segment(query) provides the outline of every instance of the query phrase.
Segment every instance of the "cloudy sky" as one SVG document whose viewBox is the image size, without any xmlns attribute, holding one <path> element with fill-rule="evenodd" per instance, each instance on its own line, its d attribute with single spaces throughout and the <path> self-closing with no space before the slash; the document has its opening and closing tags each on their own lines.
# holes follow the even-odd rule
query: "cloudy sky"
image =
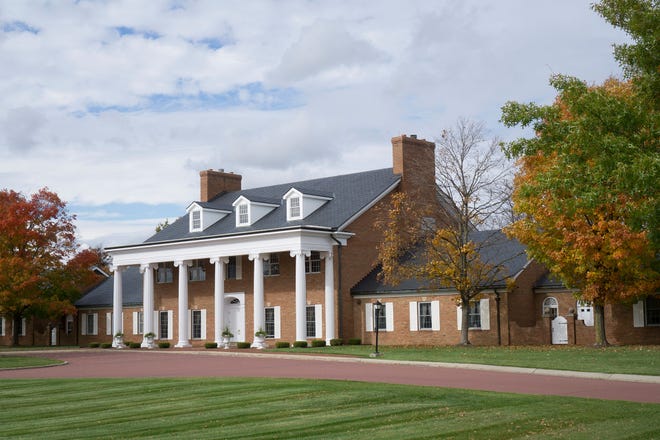
<svg viewBox="0 0 660 440">
<path fill-rule="evenodd" d="M 507 140 L 522 134 L 499 124 L 501 106 L 508 100 L 550 103 L 556 94 L 547 84 L 551 73 L 565 73 L 596 83 L 621 72 L 611 56 L 611 43 L 625 41 L 625 35 L 611 27 L 582 0 L 426 0 L 188 1 L 182 0 L 70 1 L 0 0 L 0 186 L 29 194 L 44 186 L 60 194 L 76 217 L 82 243 L 109 246 L 139 242 L 150 236 L 157 223 L 183 215 L 188 204 L 199 197 L 199 170 L 217 167 L 242 174 L 244 188 L 392 166 L 390 137 L 409 133 L 432 140 L 461 116 L 484 121 L 492 135 Z"/>
</svg>

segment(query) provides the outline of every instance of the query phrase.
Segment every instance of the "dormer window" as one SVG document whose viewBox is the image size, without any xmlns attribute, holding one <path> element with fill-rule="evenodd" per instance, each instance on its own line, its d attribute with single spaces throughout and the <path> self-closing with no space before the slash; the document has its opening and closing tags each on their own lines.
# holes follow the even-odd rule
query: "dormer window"
<svg viewBox="0 0 660 440">
<path fill-rule="evenodd" d="M 333 195 L 325 192 L 314 190 L 291 188 L 283 197 L 287 205 L 287 221 L 300 220 L 306 218 L 329 201 L 333 199 Z"/>
<path fill-rule="evenodd" d="M 295 196 L 288 199 L 288 218 L 291 220 L 299 219 L 302 218 L 301 211 L 301 200 L 299 196 Z"/>
<path fill-rule="evenodd" d="M 190 227 L 191 231 L 197 231 L 201 230 L 201 212 L 200 210 L 196 210 L 191 212 L 191 223 Z"/>
<path fill-rule="evenodd" d="M 212 206 L 207 203 L 193 202 L 187 209 L 189 216 L 189 232 L 199 232 L 205 230 L 229 214 L 231 211 L 227 208 Z"/>
<path fill-rule="evenodd" d="M 271 212 L 280 205 L 279 201 L 268 198 L 250 196 L 249 198 L 244 195 L 240 195 L 232 204 L 235 210 L 236 222 L 236 227 L 252 226 L 262 218 Z"/>
<path fill-rule="evenodd" d="M 245 226 L 250 224 L 249 217 L 249 207 L 247 203 L 242 203 L 238 205 L 237 214 L 237 225 L 240 226 Z"/>
</svg>

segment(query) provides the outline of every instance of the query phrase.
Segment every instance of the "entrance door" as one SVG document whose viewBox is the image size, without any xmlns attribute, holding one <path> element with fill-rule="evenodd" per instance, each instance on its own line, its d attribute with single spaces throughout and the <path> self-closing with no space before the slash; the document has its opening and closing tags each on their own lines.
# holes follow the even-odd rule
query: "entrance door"
<svg viewBox="0 0 660 440">
<path fill-rule="evenodd" d="M 568 328 L 567 321 L 563 316 L 559 316 L 551 321 L 552 331 L 552 344 L 568 344 Z"/>
<path fill-rule="evenodd" d="M 237 342 L 246 342 L 245 327 L 245 304 L 241 299 L 234 296 L 226 296 L 225 299 L 225 316 L 224 316 L 226 325 L 234 335 L 233 340 Z"/>
</svg>

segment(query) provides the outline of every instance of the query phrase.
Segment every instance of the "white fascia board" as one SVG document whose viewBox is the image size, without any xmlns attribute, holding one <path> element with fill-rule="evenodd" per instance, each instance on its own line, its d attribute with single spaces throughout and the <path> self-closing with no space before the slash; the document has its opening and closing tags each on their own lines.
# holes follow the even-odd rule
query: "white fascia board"
<svg viewBox="0 0 660 440">
<path fill-rule="evenodd" d="M 386 189 L 369 203 L 355 214 L 352 216 L 345 222 L 337 228 L 338 231 L 342 231 L 363 214 L 390 193 L 398 186 L 402 179 L 398 179 L 396 182 Z"/>
<path fill-rule="evenodd" d="M 112 257 L 112 266 L 129 266 L 152 263 L 222 257 L 260 253 L 287 252 L 295 250 L 331 251 L 336 242 L 332 238 L 332 232 L 301 229 L 296 229 L 241 235 L 237 235 L 176 242 L 169 242 L 110 249 L 106 251 Z"/>
</svg>

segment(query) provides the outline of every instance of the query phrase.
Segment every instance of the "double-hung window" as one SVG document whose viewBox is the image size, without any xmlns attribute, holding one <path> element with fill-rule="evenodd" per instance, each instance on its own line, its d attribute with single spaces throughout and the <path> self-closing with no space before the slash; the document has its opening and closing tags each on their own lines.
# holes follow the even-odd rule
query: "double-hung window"
<svg viewBox="0 0 660 440">
<path fill-rule="evenodd" d="M 289 202 L 289 218 L 292 219 L 297 219 L 301 218 L 301 203 L 300 197 L 291 197 L 288 202 Z"/>
<path fill-rule="evenodd" d="M 480 301 L 469 301 L 468 322 L 468 328 L 481 328 Z"/>
<path fill-rule="evenodd" d="M 321 265 L 320 252 L 318 251 L 311 251 L 310 257 L 305 257 L 305 271 L 307 274 L 312 273 L 320 273 L 321 269 Z"/>
<path fill-rule="evenodd" d="M 173 269 L 171 265 L 167 263 L 159 263 L 157 270 L 157 283 L 173 283 Z"/>
<path fill-rule="evenodd" d="M 194 260 L 192 266 L 188 269 L 189 277 L 189 281 L 203 281 L 206 279 L 205 274 L 205 268 L 201 260 Z"/>
<path fill-rule="evenodd" d="M 248 225 L 250 224 L 249 219 L 249 207 L 247 203 L 242 203 L 238 205 L 238 225 L 241 226 Z"/>
<path fill-rule="evenodd" d="M 275 338 L 275 307 L 266 307 L 265 310 L 265 323 L 264 321 L 265 326 L 266 338 Z"/>
<path fill-rule="evenodd" d="M 202 339 L 202 310 L 191 310 L 191 337 L 194 339 Z"/>
<path fill-rule="evenodd" d="M 169 315 L 168 311 L 159 311 L 159 339 L 170 339 L 169 330 Z"/>
<path fill-rule="evenodd" d="M 264 276 L 274 276 L 280 274 L 280 269 L 279 254 L 275 253 L 271 253 L 268 260 L 264 262 L 263 268 L 263 272 Z"/>
<path fill-rule="evenodd" d="M 433 328 L 432 313 L 431 302 L 418 302 L 418 322 L 420 330 L 432 330 Z"/>
<path fill-rule="evenodd" d="M 314 305 L 306 306 L 306 338 L 312 338 L 316 337 L 316 309 Z"/>
</svg>

